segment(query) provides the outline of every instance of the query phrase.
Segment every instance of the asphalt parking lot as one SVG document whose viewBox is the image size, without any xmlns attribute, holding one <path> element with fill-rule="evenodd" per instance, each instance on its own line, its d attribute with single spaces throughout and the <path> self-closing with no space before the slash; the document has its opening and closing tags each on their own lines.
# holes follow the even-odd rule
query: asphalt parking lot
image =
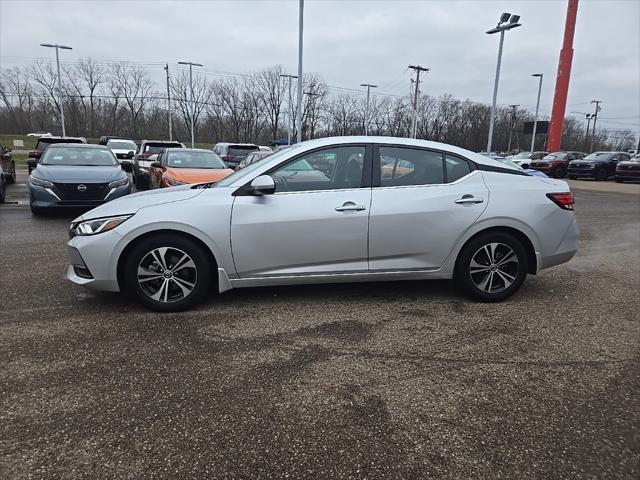
<svg viewBox="0 0 640 480">
<path fill-rule="evenodd" d="M 576 193 L 581 236 L 579 254 L 569 263 L 529 277 L 519 294 L 501 304 L 475 304 L 456 293 L 448 282 L 409 282 L 247 289 L 228 292 L 189 313 L 163 314 L 148 312 L 122 295 L 91 293 L 65 281 L 67 228 L 71 217 L 33 218 L 26 204 L 0 205 L 0 359 L 0 478 L 168 478 L 517 478 L 640 478 L 640 196 L 628 189 L 595 192 L 587 181 Z M 25 188 L 10 185 L 7 201 L 24 202 Z"/>
</svg>

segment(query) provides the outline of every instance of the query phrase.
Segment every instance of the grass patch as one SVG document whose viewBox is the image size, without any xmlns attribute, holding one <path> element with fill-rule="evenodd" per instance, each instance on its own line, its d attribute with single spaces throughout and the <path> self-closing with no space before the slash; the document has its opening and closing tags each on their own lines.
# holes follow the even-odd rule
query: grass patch
<svg viewBox="0 0 640 480">
<path fill-rule="evenodd" d="M 27 158 L 27 154 L 23 153 L 18 153 L 12 152 L 12 158 L 14 161 L 16 165 L 26 165 Z"/>
</svg>

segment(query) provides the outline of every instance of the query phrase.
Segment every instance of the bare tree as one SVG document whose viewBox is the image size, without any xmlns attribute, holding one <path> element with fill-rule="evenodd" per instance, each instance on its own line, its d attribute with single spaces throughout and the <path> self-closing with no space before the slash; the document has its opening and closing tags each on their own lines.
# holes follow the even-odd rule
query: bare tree
<svg viewBox="0 0 640 480">
<path fill-rule="evenodd" d="M 146 71 L 142 67 L 124 63 L 114 65 L 111 72 L 113 84 L 123 99 L 128 110 L 130 123 L 129 128 L 130 135 L 136 137 L 142 129 L 138 122 L 142 119 L 141 115 L 146 105 L 150 102 L 153 85 Z"/>
<path fill-rule="evenodd" d="M 204 76 L 196 75 L 193 78 L 193 105 L 191 102 L 190 83 L 188 71 L 183 70 L 173 76 L 170 83 L 174 104 L 180 113 L 184 123 L 185 131 L 189 131 L 191 122 L 192 111 L 193 113 L 194 129 L 197 137 L 199 121 L 202 115 L 207 109 L 208 104 L 211 100 L 212 92 L 209 85 Z"/>
</svg>

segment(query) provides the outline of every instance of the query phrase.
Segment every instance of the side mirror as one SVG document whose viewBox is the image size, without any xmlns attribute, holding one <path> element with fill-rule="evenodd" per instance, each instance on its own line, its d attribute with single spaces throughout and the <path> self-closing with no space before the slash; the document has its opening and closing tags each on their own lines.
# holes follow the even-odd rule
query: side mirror
<svg viewBox="0 0 640 480">
<path fill-rule="evenodd" d="M 135 154 L 135 152 L 133 151 L 129 151 L 128 154 L 128 156 L 133 157 Z"/>
<path fill-rule="evenodd" d="M 155 161 L 151 163 L 150 166 L 154 168 L 162 168 L 162 164 L 158 161 Z"/>
<path fill-rule="evenodd" d="M 262 175 L 257 177 L 251 182 L 250 187 L 250 193 L 253 195 L 267 195 L 275 193 L 276 188 L 275 183 L 272 177 L 268 175 Z"/>
</svg>

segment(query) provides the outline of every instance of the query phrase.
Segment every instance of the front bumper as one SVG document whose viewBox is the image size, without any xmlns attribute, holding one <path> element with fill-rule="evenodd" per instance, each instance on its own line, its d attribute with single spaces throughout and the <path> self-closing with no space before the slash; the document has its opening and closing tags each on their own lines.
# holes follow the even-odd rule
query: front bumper
<svg viewBox="0 0 640 480">
<path fill-rule="evenodd" d="M 100 234 L 88 236 L 76 236 L 67 243 L 67 253 L 70 265 L 67 270 L 67 279 L 78 285 L 94 290 L 118 292 L 120 290 L 117 277 L 117 257 L 114 252 L 121 237 L 115 230 Z"/>
<path fill-rule="evenodd" d="M 553 167 L 551 166 L 538 166 L 530 164 L 529 165 L 529 169 L 540 171 L 546 173 L 544 174 L 549 174 L 553 169 Z"/>
<path fill-rule="evenodd" d="M 616 179 L 618 179 L 640 181 L 640 170 L 616 170 L 615 175 Z"/>
<path fill-rule="evenodd" d="M 93 208 L 112 200 L 118 198 L 122 197 L 131 193 L 131 186 L 128 184 L 111 189 L 103 199 L 99 200 L 85 200 L 79 199 L 69 200 L 65 200 L 64 196 L 55 192 L 52 188 L 46 188 L 28 183 L 30 202 L 31 208 L 44 209 L 71 208 Z"/>
<path fill-rule="evenodd" d="M 595 176 L 596 169 L 594 168 L 589 169 L 579 168 L 569 168 L 567 175 L 572 176 L 590 178 L 594 178 Z"/>
</svg>

